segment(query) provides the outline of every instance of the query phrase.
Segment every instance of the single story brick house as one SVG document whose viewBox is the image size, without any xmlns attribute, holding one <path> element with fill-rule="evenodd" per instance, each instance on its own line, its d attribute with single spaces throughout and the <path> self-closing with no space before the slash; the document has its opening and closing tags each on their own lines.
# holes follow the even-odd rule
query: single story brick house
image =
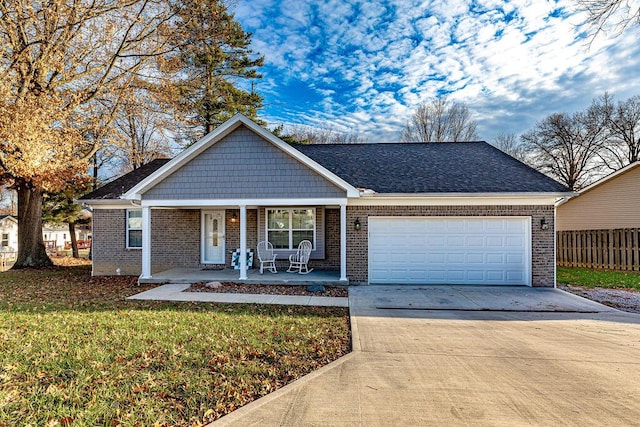
<svg viewBox="0 0 640 427">
<path fill-rule="evenodd" d="M 309 267 L 339 271 L 340 281 L 363 284 L 461 284 L 555 286 L 554 242 L 555 202 L 573 194 L 562 185 L 483 142 L 461 143 L 396 143 L 324 145 L 289 145 L 239 113 L 171 160 L 156 160 L 82 197 L 80 201 L 93 209 L 93 275 L 139 274 L 141 282 L 152 280 L 154 274 L 172 268 L 228 268 L 232 249 L 240 248 L 239 281 L 247 278 L 245 251 L 264 239 L 273 243 L 279 259 L 286 260 L 302 239 L 314 243 Z"/>
</svg>

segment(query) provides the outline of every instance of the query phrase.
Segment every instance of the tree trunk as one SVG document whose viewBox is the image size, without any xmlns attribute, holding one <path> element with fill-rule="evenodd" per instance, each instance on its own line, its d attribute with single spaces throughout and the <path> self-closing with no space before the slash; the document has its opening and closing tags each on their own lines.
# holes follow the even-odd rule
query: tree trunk
<svg viewBox="0 0 640 427">
<path fill-rule="evenodd" d="M 42 216 L 43 194 L 42 190 L 29 188 L 21 186 L 17 188 L 18 202 L 18 254 L 16 262 L 12 268 L 17 269 L 31 267 L 41 268 L 48 267 L 53 265 L 46 252 L 43 240 L 42 231 Z"/>
<path fill-rule="evenodd" d="M 70 235 L 71 244 L 72 252 L 72 257 L 75 258 L 79 258 L 79 252 L 78 247 L 75 230 L 75 223 L 72 222 L 68 223 L 68 224 Z"/>
</svg>

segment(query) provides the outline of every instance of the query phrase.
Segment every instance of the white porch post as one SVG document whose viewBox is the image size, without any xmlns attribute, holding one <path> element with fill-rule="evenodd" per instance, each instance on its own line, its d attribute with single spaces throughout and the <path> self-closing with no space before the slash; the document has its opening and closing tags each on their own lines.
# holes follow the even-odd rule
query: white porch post
<svg viewBox="0 0 640 427">
<path fill-rule="evenodd" d="M 239 280 L 247 280 L 247 260 L 246 256 L 247 242 L 247 227 L 246 220 L 247 216 L 246 211 L 246 205 L 240 205 L 240 254 L 239 258 L 240 266 L 240 275 Z"/>
<path fill-rule="evenodd" d="M 347 228 L 346 219 L 347 221 L 346 208 L 346 204 L 341 204 L 340 207 L 340 281 L 347 281 L 347 254 L 346 250 Z"/>
<path fill-rule="evenodd" d="M 150 207 L 143 207 L 142 211 L 142 269 L 141 278 L 143 279 L 152 277 L 151 272 L 151 211 Z"/>
</svg>

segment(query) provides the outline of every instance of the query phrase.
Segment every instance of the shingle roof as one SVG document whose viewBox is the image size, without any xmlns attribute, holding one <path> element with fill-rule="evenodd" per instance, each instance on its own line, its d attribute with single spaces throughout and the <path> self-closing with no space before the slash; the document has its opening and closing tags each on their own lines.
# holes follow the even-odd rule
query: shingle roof
<svg viewBox="0 0 640 427">
<path fill-rule="evenodd" d="M 379 193 L 539 193 L 550 192 L 554 193 L 571 192 L 568 188 L 543 174 L 511 157 L 485 142 L 470 142 L 466 143 L 399 143 L 351 144 L 295 145 L 298 150 L 355 187 L 373 190 Z M 157 159 L 127 174 L 80 198 L 80 200 L 117 199 L 145 178 L 167 163 L 170 159 Z"/>
<path fill-rule="evenodd" d="M 379 193 L 514 193 L 571 192 L 568 188 L 532 168 L 509 156 L 485 142 L 470 142 L 466 143 L 387 143 L 373 144 L 307 145 L 295 146 L 298 150 L 357 188 L 371 189 Z"/>
<path fill-rule="evenodd" d="M 166 163 L 171 159 L 156 159 L 137 169 L 124 175 L 85 195 L 79 198 L 79 200 L 117 199 L 145 178 L 150 175 Z"/>
<path fill-rule="evenodd" d="M 0 215 L 0 221 L 5 220 L 3 219 L 7 218 L 11 219 L 16 220 L 13 216 L 9 215 Z"/>
</svg>

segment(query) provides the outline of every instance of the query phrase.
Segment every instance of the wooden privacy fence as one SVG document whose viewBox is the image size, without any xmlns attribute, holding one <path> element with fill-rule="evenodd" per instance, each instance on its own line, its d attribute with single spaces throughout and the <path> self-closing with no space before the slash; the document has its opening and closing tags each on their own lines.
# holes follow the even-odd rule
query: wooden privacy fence
<svg viewBox="0 0 640 427">
<path fill-rule="evenodd" d="M 559 266 L 620 270 L 640 271 L 640 228 L 631 229 L 593 230 L 557 231 L 556 257 Z"/>
</svg>

